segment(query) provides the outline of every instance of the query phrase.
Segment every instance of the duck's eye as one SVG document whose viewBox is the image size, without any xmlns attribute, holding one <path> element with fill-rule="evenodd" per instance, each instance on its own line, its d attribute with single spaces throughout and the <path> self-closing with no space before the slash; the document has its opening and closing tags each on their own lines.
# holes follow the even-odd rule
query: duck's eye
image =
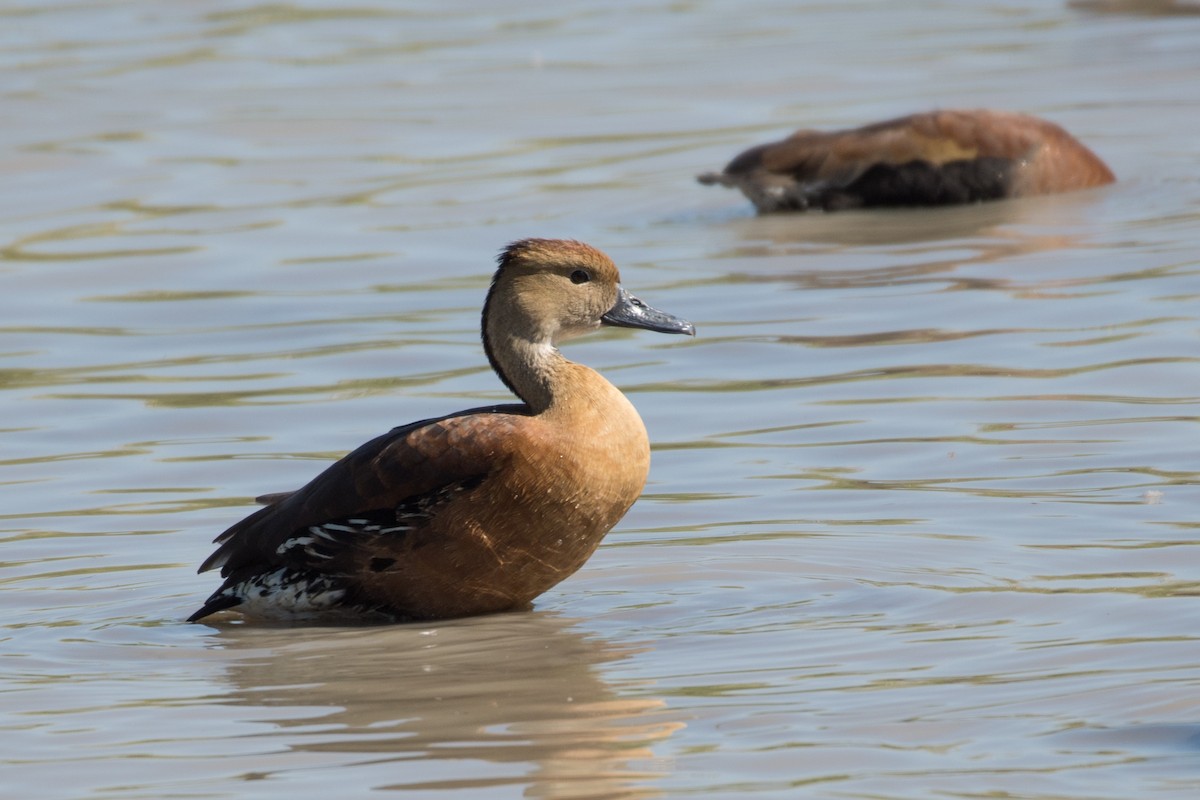
<svg viewBox="0 0 1200 800">
<path fill-rule="evenodd" d="M 590 276 L 588 272 L 581 269 L 577 269 L 571 273 L 570 280 L 575 284 L 582 284 L 590 281 Z"/>
</svg>

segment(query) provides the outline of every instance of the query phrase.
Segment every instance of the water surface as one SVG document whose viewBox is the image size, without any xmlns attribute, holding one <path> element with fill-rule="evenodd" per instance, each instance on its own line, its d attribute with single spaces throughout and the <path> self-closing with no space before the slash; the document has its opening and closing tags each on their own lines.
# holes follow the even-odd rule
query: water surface
<svg viewBox="0 0 1200 800">
<path fill-rule="evenodd" d="M 133 1 L 14 4 L 1 9 L 0 398 L 0 588 L 4 595 L 0 726 L 4 796 L 28 798 L 442 797 L 447 798 L 1193 798 L 1200 777 L 1200 646 L 1193 628 L 1200 585 L 1196 441 L 1200 407 L 1199 20 L 1183 4 L 1043 3 L 853 3 L 360 4 L 157 3 Z M 695 341 L 616 330 L 570 344 L 567 354 L 601 370 L 632 396 L 655 443 L 651 485 L 585 569 L 521 613 L 427 625 L 303 629 L 180 622 L 217 583 L 194 572 L 214 535 L 249 511 L 253 495 L 296 487 L 331 459 L 392 425 L 506 397 L 477 344 L 478 313 L 497 250 L 527 235 L 582 238 L 612 254 L 632 291 L 698 324 Z M 928 107 L 1004 107 L 1048 116 L 1074 132 L 1113 165 L 1118 185 L 1075 194 L 954 209 L 757 218 L 741 196 L 695 185 L 691 176 L 792 128 L 853 125 Z"/>
</svg>

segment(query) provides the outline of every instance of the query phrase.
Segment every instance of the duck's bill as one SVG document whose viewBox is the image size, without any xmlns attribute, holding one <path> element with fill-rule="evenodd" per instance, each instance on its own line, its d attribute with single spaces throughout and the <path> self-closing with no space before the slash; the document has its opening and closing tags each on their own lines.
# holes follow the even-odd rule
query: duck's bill
<svg viewBox="0 0 1200 800">
<path fill-rule="evenodd" d="M 623 288 L 619 288 L 617 302 L 601 319 L 604 324 L 622 327 L 638 328 L 665 333 L 695 335 L 695 328 L 690 322 L 650 307 Z"/>
</svg>

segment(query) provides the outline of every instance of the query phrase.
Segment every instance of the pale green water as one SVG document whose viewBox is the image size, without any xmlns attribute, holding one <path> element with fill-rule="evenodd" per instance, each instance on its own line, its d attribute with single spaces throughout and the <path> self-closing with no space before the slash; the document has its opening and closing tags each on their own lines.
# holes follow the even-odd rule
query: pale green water
<svg viewBox="0 0 1200 800">
<path fill-rule="evenodd" d="M 1200 781 L 1200 489 L 1200 177 L 1200 17 L 1098 14 L 1056 3 L 706 3 L 265 5 L 129 1 L 0 6 L 0 468 L 1 483 L 0 795 L 6 798 L 710 798 L 1193 798 Z M 629 391 L 656 443 L 651 486 L 586 568 L 523 613 L 423 626 L 297 629 L 181 624 L 216 581 L 193 573 L 215 534 L 250 510 L 252 495 L 297 486 L 330 459 L 395 424 L 505 397 L 477 345 L 477 317 L 497 249 L 526 235 L 578 237 L 610 252 L 635 293 L 698 324 L 696 341 L 614 331 L 568 347 Z M 950 210 L 757 219 L 741 196 L 695 186 L 690 176 L 796 127 L 849 125 L 934 106 L 990 106 L 1035 112 L 1062 122 L 1107 159 L 1122 180 L 1112 189 Z"/>
</svg>

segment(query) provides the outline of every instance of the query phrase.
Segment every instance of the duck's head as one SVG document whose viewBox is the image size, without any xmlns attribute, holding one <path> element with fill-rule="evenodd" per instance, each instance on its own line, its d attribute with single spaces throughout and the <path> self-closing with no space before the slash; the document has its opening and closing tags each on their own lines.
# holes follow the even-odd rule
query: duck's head
<svg viewBox="0 0 1200 800">
<path fill-rule="evenodd" d="M 640 328 L 661 332 L 694 335 L 695 331 L 691 323 L 650 307 L 621 287 L 619 272 L 609 257 L 589 245 L 571 240 L 525 239 L 511 244 L 502 252 L 484 311 L 484 335 L 513 335 L 530 342 L 554 345 L 606 325 Z"/>
<path fill-rule="evenodd" d="M 640 328 L 661 332 L 694 335 L 694 326 L 686 321 L 647 306 L 620 286 L 618 269 L 603 252 L 580 242 L 567 240 L 527 239 L 510 244 L 501 254 L 483 312 L 483 340 L 488 359 L 503 382 L 536 411 L 549 406 L 555 393 L 554 376 L 559 365 L 567 362 L 557 352 L 556 344 L 606 325 Z"/>
</svg>

